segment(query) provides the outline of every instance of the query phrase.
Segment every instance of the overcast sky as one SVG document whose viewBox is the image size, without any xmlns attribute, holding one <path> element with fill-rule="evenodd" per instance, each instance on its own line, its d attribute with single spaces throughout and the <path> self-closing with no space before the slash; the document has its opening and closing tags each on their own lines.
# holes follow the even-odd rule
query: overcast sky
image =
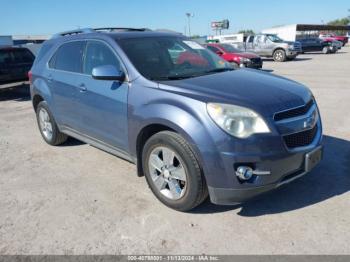
<svg viewBox="0 0 350 262">
<path fill-rule="evenodd" d="M 1 5 L 0 26 L 0 35 L 26 34 L 49 34 L 81 27 L 101 27 L 108 26 L 131 27 L 147 27 L 153 29 L 161 28 L 174 30 L 184 33 L 187 22 L 185 13 L 190 12 L 195 15 L 191 20 L 191 33 L 203 35 L 212 34 L 210 27 L 210 22 L 229 18 L 231 25 L 229 32 L 235 32 L 241 29 L 252 29 L 256 31 L 278 25 L 298 23 L 320 23 L 349 15 L 350 0 L 334 0 L 330 1 L 322 0 L 297 0 L 289 1 L 265 0 L 186 0 L 69 0 L 0 0 Z"/>
</svg>

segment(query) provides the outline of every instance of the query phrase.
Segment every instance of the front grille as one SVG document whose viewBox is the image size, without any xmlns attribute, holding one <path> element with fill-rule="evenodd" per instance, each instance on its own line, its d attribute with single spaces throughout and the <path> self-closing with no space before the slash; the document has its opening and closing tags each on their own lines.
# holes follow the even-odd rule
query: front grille
<svg viewBox="0 0 350 262">
<path fill-rule="evenodd" d="M 252 58 L 250 59 L 253 64 L 261 64 L 262 61 L 261 58 Z"/>
<path fill-rule="evenodd" d="M 318 126 L 316 124 L 313 128 L 308 130 L 289 135 L 287 135 L 283 137 L 286 145 L 287 145 L 288 148 L 294 148 L 306 146 L 311 144 L 315 138 L 316 135 L 318 130 Z"/>
<path fill-rule="evenodd" d="M 279 121 L 285 119 L 291 118 L 303 115 L 307 113 L 314 104 L 314 100 L 310 100 L 306 105 L 289 110 L 288 110 L 274 114 L 274 119 L 275 121 Z"/>
</svg>

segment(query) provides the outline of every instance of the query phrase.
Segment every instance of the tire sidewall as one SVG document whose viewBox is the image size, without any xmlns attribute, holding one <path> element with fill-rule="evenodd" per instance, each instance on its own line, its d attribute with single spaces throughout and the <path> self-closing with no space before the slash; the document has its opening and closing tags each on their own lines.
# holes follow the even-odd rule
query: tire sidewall
<svg viewBox="0 0 350 262">
<path fill-rule="evenodd" d="M 275 49 L 273 56 L 274 61 L 278 62 L 282 62 L 286 61 L 286 52 L 284 50 L 280 49 L 276 50 Z M 277 59 L 277 57 L 276 57 L 278 53 L 282 54 L 282 58 L 281 59 Z"/>
<path fill-rule="evenodd" d="M 325 54 L 327 54 L 331 51 L 330 50 L 328 47 L 324 47 L 322 51 L 324 55 Z"/>
<path fill-rule="evenodd" d="M 198 177 L 201 177 L 201 173 L 199 168 L 198 163 L 193 163 L 193 158 L 189 157 L 189 152 L 181 146 L 178 141 L 171 136 L 164 134 L 159 133 L 155 135 L 148 140 L 144 147 L 142 155 L 143 170 L 148 184 L 154 194 L 161 202 L 170 207 L 177 210 L 184 211 L 192 208 L 197 199 L 198 192 L 201 190 L 198 181 Z M 167 147 L 174 151 L 181 159 L 183 162 L 184 168 L 186 172 L 186 190 L 184 194 L 180 199 L 176 200 L 172 200 L 164 196 L 155 186 L 153 182 L 149 171 L 148 164 L 149 158 L 152 151 L 157 147 L 161 147 L 162 146 Z"/>
<path fill-rule="evenodd" d="M 46 102 L 44 101 L 43 101 L 39 103 L 36 110 L 36 115 L 38 127 L 40 131 L 41 135 L 47 144 L 54 145 L 54 141 L 56 141 L 58 134 L 58 129 L 56 123 L 52 114 Z M 46 139 L 48 138 L 44 135 L 40 125 L 39 114 L 41 108 L 44 108 L 47 112 L 50 118 L 50 120 L 52 127 L 52 135 L 51 139 Z"/>
</svg>

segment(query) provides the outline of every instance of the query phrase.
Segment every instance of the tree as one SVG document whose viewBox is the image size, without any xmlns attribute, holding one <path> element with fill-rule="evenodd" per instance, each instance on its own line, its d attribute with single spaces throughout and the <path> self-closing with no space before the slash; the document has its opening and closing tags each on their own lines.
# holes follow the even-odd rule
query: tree
<svg viewBox="0 0 350 262">
<path fill-rule="evenodd" d="M 328 22 L 328 25 L 345 26 L 350 24 L 350 19 L 349 17 L 345 17 L 347 18 L 338 19 Z"/>
<path fill-rule="evenodd" d="M 242 34 L 255 34 L 255 32 L 254 31 L 250 29 L 245 29 L 247 30 L 241 30 L 237 33 Z"/>
</svg>

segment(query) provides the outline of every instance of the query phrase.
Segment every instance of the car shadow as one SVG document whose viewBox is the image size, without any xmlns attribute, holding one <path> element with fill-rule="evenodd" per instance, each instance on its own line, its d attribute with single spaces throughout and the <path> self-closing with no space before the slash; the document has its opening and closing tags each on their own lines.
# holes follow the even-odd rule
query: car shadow
<svg viewBox="0 0 350 262">
<path fill-rule="evenodd" d="M 292 60 L 288 60 L 284 62 L 281 63 L 297 62 L 304 61 L 312 60 L 312 58 L 306 58 L 296 57 L 296 58 Z M 273 59 L 274 58 L 264 58 L 263 61 L 266 62 L 275 62 Z M 276 62 L 276 63 L 280 63 L 278 62 Z"/>
<path fill-rule="evenodd" d="M 64 143 L 59 145 L 59 147 L 66 147 L 79 146 L 87 144 L 79 140 L 72 137 L 68 137 L 67 141 Z"/>
<path fill-rule="evenodd" d="M 271 73 L 275 71 L 271 69 L 270 69 L 261 69 L 259 70 L 264 72 Z"/>
<path fill-rule="evenodd" d="M 282 213 L 295 210 L 316 204 L 339 195 L 341 195 L 350 191 L 350 141 L 345 140 L 325 135 L 323 143 L 325 147 L 323 161 L 311 173 L 291 183 L 269 193 L 261 196 L 255 199 L 240 205 L 232 206 L 215 206 L 208 200 L 198 208 L 194 209 L 192 213 L 217 213 L 238 210 L 238 215 L 248 217 L 255 217 L 270 214 Z"/>
<path fill-rule="evenodd" d="M 11 100 L 19 102 L 29 101 L 31 99 L 30 96 L 30 92 L 29 85 L 24 85 L 16 87 L 15 87 L 7 89 L 0 89 L 0 102 L 3 101 L 7 101 Z"/>
</svg>

